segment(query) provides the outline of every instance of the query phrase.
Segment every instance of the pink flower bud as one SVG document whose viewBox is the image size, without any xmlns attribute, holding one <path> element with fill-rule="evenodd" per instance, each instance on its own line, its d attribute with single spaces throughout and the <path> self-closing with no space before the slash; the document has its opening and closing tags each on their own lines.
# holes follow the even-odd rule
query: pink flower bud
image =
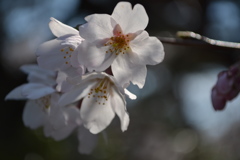
<svg viewBox="0 0 240 160">
<path fill-rule="evenodd" d="M 224 109 L 225 106 L 227 101 L 229 101 L 233 99 L 239 94 L 240 88 L 240 62 L 238 62 L 230 67 L 229 70 L 223 71 L 218 74 L 218 79 L 216 85 L 213 87 L 211 97 L 213 106 L 215 110 L 220 110 Z"/>
<path fill-rule="evenodd" d="M 224 109 L 226 104 L 226 100 L 222 95 L 218 93 L 216 88 L 215 86 L 212 90 L 212 92 L 211 96 L 213 108 L 216 110 L 220 110 Z"/>
<path fill-rule="evenodd" d="M 218 80 L 216 86 L 217 91 L 222 94 L 228 94 L 232 89 L 233 83 L 234 85 L 234 77 L 230 76 L 229 75 L 227 71 L 224 71 L 220 72 L 220 73 L 218 77 Z"/>
</svg>

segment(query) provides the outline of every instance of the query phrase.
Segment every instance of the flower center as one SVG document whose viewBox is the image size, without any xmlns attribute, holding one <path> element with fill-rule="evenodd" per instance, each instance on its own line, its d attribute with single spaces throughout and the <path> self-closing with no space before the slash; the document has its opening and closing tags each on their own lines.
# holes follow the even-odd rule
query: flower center
<svg viewBox="0 0 240 160">
<path fill-rule="evenodd" d="M 88 98 L 93 98 L 97 104 L 98 103 L 100 105 L 105 105 L 106 101 L 108 101 L 108 98 L 110 93 L 110 89 L 112 84 L 110 80 L 107 78 L 105 78 L 101 80 L 100 79 L 99 83 L 96 84 L 94 88 L 92 88 L 88 94 Z"/>
<path fill-rule="evenodd" d="M 41 98 L 36 100 L 37 105 L 45 110 L 49 109 L 51 105 L 51 95 L 46 95 L 48 96 L 45 96 Z"/>
<path fill-rule="evenodd" d="M 65 47 L 60 50 L 63 54 L 63 58 L 66 60 L 65 63 L 66 64 L 70 64 L 71 53 L 75 50 L 74 49 L 70 47 Z"/>
<path fill-rule="evenodd" d="M 108 53 L 113 53 L 117 55 L 122 54 L 120 53 L 124 54 L 128 52 L 127 51 L 130 49 L 129 44 L 130 39 L 128 34 L 126 35 L 122 34 L 122 32 L 117 32 L 117 34 L 113 37 L 112 37 L 103 45 L 105 46 L 109 46 L 109 49 L 105 52 Z"/>
</svg>

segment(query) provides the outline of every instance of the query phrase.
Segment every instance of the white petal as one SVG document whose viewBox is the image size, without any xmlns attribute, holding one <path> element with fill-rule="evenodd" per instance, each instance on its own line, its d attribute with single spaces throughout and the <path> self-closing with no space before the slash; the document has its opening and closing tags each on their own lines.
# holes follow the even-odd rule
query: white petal
<svg viewBox="0 0 240 160">
<path fill-rule="evenodd" d="M 54 39 L 46 42 L 40 45 L 36 52 L 37 58 L 38 63 L 40 67 L 47 69 L 53 70 L 57 70 L 59 69 L 63 70 L 71 66 L 70 61 L 71 56 L 70 58 L 71 51 L 67 50 L 68 51 L 62 50 L 69 47 L 61 45 L 62 40 L 56 39 Z"/>
<path fill-rule="evenodd" d="M 80 75 L 81 75 L 85 74 L 86 70 L 86 68 L 83 64 L 82 65 L 78 59 L 79 54 L 87 54 L 85 53 L 81 53 L 81 51 L 77 50 L 80 48 L 76 48 L 75 51 L 70 55 L 72 55 L 70 60 L 71 64 L 73 67 L 74 68 L 75 68 Z"/>
<path fill-rule="evenodd" d="M 120 118 L 121 124 L 121 129 L 123 132 L 127 130 L 129 124 L 130 118 L 129 120 L 129 116 L 126 110 L 126 102 L 124 98 L 117 90 L 117 87 L 113 92 L 112 103 L 112 107 L 114 111 L 118 116 Z"/>
<path fill-rule="evenodd" d="M 56 90 L 59 92 L 61 92 L 62 88 L 62 82 L 63 84 L 65 80 L 66 82 L 67 74 L 65 72 L 59 71 L 57 73 L 56 83 L 57 82 Z"/>
<path fill-rule="evenodd" d="M 15 100 L 25 100 L 26 99 L 26 95 L 25 97 L 22 93 L 23 86 L 24 87 L 28 84 L 24 84 L 20 86 L 19 86 L 14 89 L 9 93 L 7 95 L 5 98 L 5 100 L 10 100 L 8 99 Z"/>
<path fill-rule="evenodd" d="M 51 21 L 49 22 L 49 26 L 53 34 L 57 37 L 63 36 L 69 34 L 78 34 L 78 31 L 75 29 L 65 24 L 64 24 L 61 22 L 52 17 L 50 19 Z"/>
<path fill-rule="evenodd" d="M 79 127 L 78 133 L 78 137 L 79 143 L 78 151 L 83 154 L 90 154 L 96 146 L 97 144 L 98 136 L 89 132 L 90 131 L 86 129 L 86 128 L 82 126 L 83 127 Z"/>
<path fill-rule="evenodd" d="M 113 29 L 111 22 L 111 16 L 106 14 L 94 14 L 85 18 L 88 23 L 85 24 L 79 27 L 79 31 L 81 36 L 87 41 L 89 42 L 93 42 L 97 40 L 101 40 L 107 38 L 109 38 L 114 34 L 112 33 Z"/>
<path fill-rule="evenodd" d="M 56 72 L 49 70 L 48 70 L 41 68 L 37 65 L 24 65 L 20 67 L 21 71 L 22 71 L 27 74 L 28 74 L 28 78 L 27 78 L 29 82 L 38 83 L 47 84 L 45 85 L 52 86 L 56 84 L 55 80 Z"/>
<path fill-rule="evenodd" d="M 51 137 L 58 141 L 64 139 L 69 136 L 72 132 L 78 125 L 77 121 L 79 121 L 80 117 L 79 110 L 74 106 L 63 107 L 55 106 L 51 106 L 53 110 L 50 115 L 46 124 L 44 127 L 44 132 L 47 137 Z"/>
<path fill-rule="evenodd" d="M 131 33 L 135 33 L 136 31 L 143 30 L 145 29 L 147 25 L 149 20 L 146 12 L 143 6 L 139 4 L 136 4 L 132 11 L 132 7 L 130 3 L 128 2 L 119 2 L 115 8 L 112 14 L 112 16 L 116 22 L 120 25 L 122 29 L 125 34 Z"/>
<path fill-rule="evenodd" d="M 68 35 L 64 36 L 62 36 L 58 38 L 63 40 L 64 41 L 60 44 L 70 46 L 74 49 L 78 47 L 77 46 L 81 44 L 84 39 L 78 34 L 79 35 L 66 36 Z"/>
<path fill-rule="evenodd" d="M 25 64 L 27 65 L 22 65 L 20 68 L 20 70 L 27 74 L 31 72 L 35 72 L 39 70 L 40 69 L 41 71 L 42 68 L 39 68 L 39 66 L 35 64 Z"/>
<path fill-rule="evenodd" d="M 125 93 L 129 98 L 133 100 L 137 99 L 137 96 L 129 91 L 130 90 L 124 89 Z"/>
<path fill-rule="evenodd" d="M 57 82 L 56 90 L 59 92 L 65 92 L 70 89 L 71 89 L 72 85 L 70 85 L 70 84 L 66 82 L 66 80 L 68 76 L 65 72 L 59 71 L 57 73 L 56 83 Z"/>
<path fill-rule="evenodd" d="M 102 79 L 106 77 L 106 76 L 109 77 L 109 75 L 104 72 L 93 72 L 86 74 L 82 76 L 82 79 L 85 81 L 97 79 Z"/>
<path fill-rule="evenodd" d="M 60 99 L 58 103 L 59 105 L 64 106 L 68 104 L 70 104 L 79 100 L 86 96 L 90 91 L 90 90 L 96 83 L 97 82 L 88 81 L 90 82 L 82 83 L 81 84 L 74 87 L 74 89 L 70 90 L 70 91 L 63 94 Z"/>
<path fill-rule="evenodd" d="M 71 60 L 70 58 L 72 66 L 76 68 L 77 68 L 82 65 L 80 63 L 78 60 L 78 48 L 72 53 Z M 80 54 L 81 54 L 81 53 L 80 52 Z"/>
<path fill-rule="evenodd" d="M 125 55 L 119 55 L 113 63 L 112 66 L 112 71 L 114 76 L 118 82 L 122 86 L 124 86 L 129 83 L 130 80 L 133 84 L 138 85 L 139 88 L 141 88 L 144 86 L 147 72 L 146 66 L 145 65 L 131 62 L 132 58 L 132 57 L 127 54 L 123 54 Z M 133 54 L 135 53 L 130 53 Z"/>
<path fill-rule="evenodd" d="M 23 114 L 23 119 L 24 125 L 31 128 L 32 129 L 36 129 L 42 126 L 45 122 L 47 115 L 43 111 L 41 107 L 39 107 L 35 101 L 30 101 L 32 100 L 28 101 L 27 102 L 24 109 Z"/>
<path fill-rule="evenodd" d="M 144 31 L 133 40 L 130 42 L 130 46 L 133 52 L 137 54 L 140 61 L 140 63 L 145 64 L 154 65 L 160 63 L 164 58 L 164 49 L 162 43 L 155 37 L 149 37 L 148 33 L 145 31 Z"/>
<path fill-rule="evenodd" d="M 51 87 L 47 86 L 43 84 L 35 83 L 29 83 L 25 85 L 22 89 L 22 94 L 28 99 L 38 99 L 47 95 L 54 93 L 56 91 Z"/>
<path fill-rule="evenodd" d="M 57 74 L 56 82 L 57 82 L 56 90 L 59 92 L 65 92 L 69 91 L 72 87 L 72 83 L 71 85 L 68 81 L 67 83 L 67 79 L 69 79 L 73 77 L 75 78 L 76 77 L 82 77 L 80 76 L 84 73 L 83 68 L 84 67 L 80 68 L 81 67 L 77 68 L 70 67 L 67 69 L 63 71 L 65 72 L 61 71 L 58 71 Z M 76 80 L 78 80 L 78 81 L 82 79 L 80 78 Z"/>
<path fill-rule="evenodd" d="M 29 73 L 29 74 L 27 78 L 28 81 L 34 83 L 38 83 L 45 84 L 47 86 L 54 86 L 56 85 L 55 78 L 56 75 L 55 74 L 53 78 L 53 76 L 51 77 L 46 74 L 42 73 L 43 74 L 40 74 L 36 72 L 33 72 Z"/>
<path fill-rule="evenodd" d="M 91 86 L 95 84 L 96 83 L 98 82 L 93 82 L 97 80 L 95 79 L 102 79 L 106 76 L 109 76 L 103 72 L 90 72 L 92 73 L 88 73 L 82 76 L 78 75 L 80 76 L 72 77 L 67 77 L 67 79 L 66 83 L 69 83 L 67 84 L 62 84 L 67 86 L 63 86 L 65 87 L 69 86 L 69 85 L 73 86 L 71 87 L 73 90 L 74 86 L 76 89 L 76 86 L 80 87 L 81 86 L 86 86 L 90 84 L 88 83 L 95 83 L 91 85 Z M 71 89 L 69 90 L 68 91 L 72 90 Z"/>
<path fill-rule="evenodd" d="M 22 66 L 21 65 L 20 70 L 27 74 L 34 73 L 43 74 L 50 77 L 54 77 L 56 74 L 56 73 L 50 70 L 47 70 L 43 68 L 41 68 L 37 65 L 33 64 L 27 64 Z"/>
<path fill-rule="evenodd" d="M 103 102 L 106 104 L 102 104 L 102 102 L 96 102 L 95 98 L 91 97 L 92 98 L 85 97 L 83 100 L 81 107 L 80 114 L 83 121 L 84 125 L 91 133 L 96 134 L 100 132 L 106 128 L 111 122 L 115 115 L 114 111 L 112 110 L 111 103 L 111 97 L 109 97 L 107 101 Z"/>
<path fill-rule="evenodd" d="M 79 46 L 79 52 L 78 59 L 80 63 L 87 67 L 88 70 L 91 71 L 95 70 L 96 71 L 103 71 L 107 69 L 112 63 L 116 56 L 115 54 L 106 53 L 107 49 L 108 51 L 107 47 L 102 47 L 100 48 L 93 44 L 92 44 L 85 41 Z"/>
</svg>

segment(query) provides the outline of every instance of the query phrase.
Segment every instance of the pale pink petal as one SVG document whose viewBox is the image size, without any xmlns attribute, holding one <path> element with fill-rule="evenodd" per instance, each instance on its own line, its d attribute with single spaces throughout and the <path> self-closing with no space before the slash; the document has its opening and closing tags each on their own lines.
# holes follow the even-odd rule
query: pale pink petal
<svg viewBox="0 0 240 160">
<path fill-rule="evenodd" d="M 146 66 L 144 64 L 140 64 L 131 62 L 132 58 L 130 55 L 126 54 L 122 55 L 119 55 L 116 59 L 111 66 L 112 66 L 112 71 L 114 76 L 118 82 L 122 86 L 124 86 L 129 83 L 130 80 L 133 84 L 138 85 L 139 88 L 141 88 L 144 86 L 147 72 Z M 133 54 L 135 53 L 130 53 Z"/>
<path fill-rule="evenodd" d="M 52 17 L 50 19 L 51 21 L 49 22 L 49 26 L 53 34 L 57 37 L 63 36 L 68 34 L 72 34 L 74 35 L 78 34 L 78 31 L 72 27 L 68 26 L 69 25 L 64 24 L 61 22 Z"/>
<path fill-rule="evenodd" d="M 82 64 L 87 67 L 88 70 L 91 71 L 95 70 L 96 71 L 103 71 L 107 69 L 112 63 L 116 56 L 115 54 L 107 53 L 105 52 L 109 49 L 106 47 L 100 47 L 100 48 L 93 44 L 89 43 L 88 44 L 85 40 L 79 47 L 78 52 L 79 50 L 78 59 L 80 64 Z"/>
<path fill-rule="evenodd" d="M 85 97 L 83 100 L 81 107 L 80 114 L 83 121 L 84 126 L 88 129 L 91 133 L 96 134 L 100 132 L 106 128 L 111 122 L 115 115 L 115 114 L 111 106 L 111 97 L 106 101 L 104 103 L 100 102 L 96 102 L 95 98 L 91 97 L 92 98 Z"/>
<path fill-rule="evenodd" d="M 123 33 L 127 34 L 130 33 L 135 33 L 136 31 L 143 30 L 145 29 L 147 25 L 149 20 L 146 12 L 143 6 L 139 4 L 136 4 L 132 10 L 132 8 L 131 4 L 128 2 L 119 2 L 115 8 L 112 14 L 113 19 L 120 25 L 123 31 Z"/>
<path fill-rule="evenodd" d="M 9 92 L 5 98 L 5 100 L 25 100 L 26 98 L 27 97 L 22 94 L 22 89 L 28 84 L 24 84 L 22 85 L 21 85 L 12 90 L 10 93 Z"/>
<path fill-rule="evenodd" d="M 113 35 L 112 30 L 113 32 L 113 27 L 111 23 L 111 16 L 106 14 L 94 14 L 85 18 L 88 23 L 85 24 L 80 26 L 79 29 L 80 34 L 85 40 L 89 42 L 93 42 L 97 40 L 101 40 L 106 38 L 110 38 Z"/>
<path fill-rule="evenodd" d="M 70 91 L 63 94 L 60 99 L 58 103 L 59 105 L 64 106 L 68 104 L 70 104 L 79 100 L 86 96 L 90 91 L 90 89 L 97 83 L 95 82 L 89 81 L 85 83 L 81 83 L 81 84 L 74 87 L 74 89 L 70 90 Z"/>
<path fill-rule="evenodd" d="M 125 99 L 122 95 L 118 93 L 118 89 L 117 88 L 113 88 L 113 94 L 111 104 L 114 111 L 118 116 L 120 118 L 121 124 L 121 129 L 123 132 L 127 130 L 129 124 L 130 118 L 129 120 L 129 116 L 126 110 L 126 103 Z"/>
<path fill-rule="evenodd" d="M 149 37 L 148 33 L 145 31 L 140 34 L 141 35 L 136 36 L 136 38 L 130 42 L 130 46 L 133 52 L 136 53 L 140 62 L 140 63 L 145 64 L 154 65 L 160 63 L 164 58 L 164 49 L 162 43 L 155 37 Z"/>
<path fill-rule="evenodd" d="M 32 129 L 36 129 L 42 126 L 45 122 L 47 116 L 44 111 L 43 111 L 41 107 L 38 106 L 36 101 L 30 101 L 32 100 L 28 101 L 27 102 L 24 109 L 23 114 L 23 121 L 24 125 Z"/>
<path fill-rule="evenodd" d="M 54 93 L 56 91 L 51 87 L 47 86 L 43 84 L 35 83 L 29 83 L 25 85 L 24 86 L 22 89 L 22 94 L 24 97 L 25 95 L 27 99 L 38 99 L 47 95 Z"/>
<path fill-rule="evenodd" d="M 79 144 L 78 151 L 83 154 L 90 154 L 96 146 L 97 145 L 98 137 L 98 136 L 89 132 L 90 131 L 85 128 L 86 127 L 81 126 L 80 128 L 79 126 L 78 135 Z"/>
<path fill-rule="evenodd" d="M 71 47 L 71 49 L 67 46 L 65 46 L 61 45 L 62 40 L 56 39 L 54 39 L 46 42 L 40 45 L 36 52 L 37 57 L 37 61 L 40 67 L 47 69 L 53 70 L 57 70 L 59 69 L 63 70 L 71 66 L 70 62 L 71 54 L 73 49 Z"/>
</svg>

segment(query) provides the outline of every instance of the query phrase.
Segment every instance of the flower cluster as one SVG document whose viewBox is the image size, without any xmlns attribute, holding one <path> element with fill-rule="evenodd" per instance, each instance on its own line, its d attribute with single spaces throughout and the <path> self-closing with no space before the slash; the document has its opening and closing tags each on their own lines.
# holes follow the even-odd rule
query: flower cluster
<svg viewBox="0 0 240 160">
<path fill-rule="evenodd" d="M 148 17 L 143 6 L 137 3 L 133 8 L 129 2 L 119 2 L 111 15 L 103 14 L 95 14 L 87 16 L 85 19 L 87 23 L 79 27 L 79 31 L 52 18 L 49 24 L 51 31 L 57 38 L 44 43 L 37 49 L 36 53 L 38 65 L 25 65 L 21 67 L 22 71 L 28 74 L 28 83 L 20 86 L 16 88 L 7 95 L 5 99 L 28 99 L 23 114 L 24 124 L 33 129 L 43 126 L 45 136 L 60 140 L 65 138 L 74 131 L 77 127 L 79 131 L 79 139 L 81 143 L 79 150 L 82 153 L 89 153 L 94 147 L 96 143 L 96 134 L 101 132 L 109 125 L 116 114 L 120 118 L 122 132 L 127 130 L 130 119 L 126 109 L 126 96 L 133 100 L 137 97 L 126 89 L 132 83 L 136 85 L 141 89 L 144 85 L 147 73 L 146 65 L 155 65 L 161 62 L 164 57 L 164 53 L 162 43 L 155 37 L 150 37 L 145 30 L 148 23 Z M 87 141 L 85 137 L 89 137 Z"/>
<path fill-rule="evenodd" d="M 218 79 L 216 85 L 213 87 L 212 92 L 211 99 L 212 97 L 212 103 L 215 110 L 221 110 L 225 108 L 226 102 L 231 100 L 235 98 L 238 94 L 240 91 L 240 63 L 236 63 L 227 70 L 225 71 L 220 72 L 218 75 Z"/>
</svg>

